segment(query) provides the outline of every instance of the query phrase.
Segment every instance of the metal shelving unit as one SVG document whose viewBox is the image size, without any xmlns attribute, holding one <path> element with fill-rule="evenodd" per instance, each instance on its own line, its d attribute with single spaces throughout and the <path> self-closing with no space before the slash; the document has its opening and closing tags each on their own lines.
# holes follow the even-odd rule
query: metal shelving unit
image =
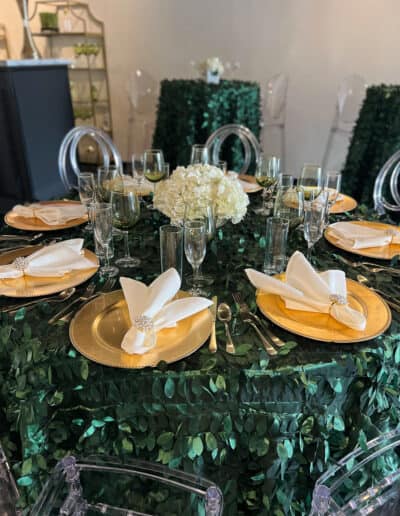
<svg viewBox="0 0 400 516">
<path fill-rule="evenodd" d="M 37 39 L 39 48 L 46 57 L 71 59 L 72 63 L 69 69 L 69 74 L 75 121 L 76 125 L 90 125 L 100 128 L 112 136 L 112 120 L 105 39 L 104 23 L 95 17 L 90 10 L 88 4 L 73 0 L 54 0 L 48 1 L 40 0 L 35 3 L 33 14 L 29 17 L 34 29 L 32 36 Z M 40 23 L 39 18 L 41 12 L 53 12 L 57 14 L 58 24 L 58 30 L 44 30 L 38 31 Z M 97 161 L 98 155 L 92 141 L 88 140 L 80 145 L 80 155 L 83 160 L 93 162 Z"/>
</svg>

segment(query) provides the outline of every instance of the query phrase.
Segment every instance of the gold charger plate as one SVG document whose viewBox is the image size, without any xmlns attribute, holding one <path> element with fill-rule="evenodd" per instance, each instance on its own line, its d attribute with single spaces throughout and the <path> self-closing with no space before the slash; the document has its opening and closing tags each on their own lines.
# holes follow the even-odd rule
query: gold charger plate
<svg viewBox="0 0 400 516">
<path fill-rule="evenodd" d="M 129 355 L 121 349 L 121 343 L 124 335 L 131 325 L 127 306 L 121 290 L 102 295 L 83 306 L 77 313 L 71 322 L 69 334 L 73 346 L 85 357 L 100 364 L 114 367 L 136 369 L 146 367 L 155 367 L 161 360 L 170 363 L 183 359 L 199 349 L 208 338 L 211 332 L 212 320 L 209 310 L 204 310 L 179 322 L 175 328 L 164 329 L 158 332 L 156 346 L 143 355 L 135 354 Z"/>
<path fill-rule="evenodd" d="M 0 294 L 9 297 L 37 297 L 51 294 L 59 292 L 68 288 L 76 286 L 84 282 L 96 273 L 99 265 L 98 260 L 95 254 L 84 248 L 84 256 L 93 262 L 93 268 L 81 270 L 72 271 L 60 277 L 43 277 L 25 276 L 15 279 L 0 279 Z M 0 259 L 0 265 L 11 263 L 17 256 L 27 256 L 40 249 L 42 245 L 30 246 L 10 252 L 1 254 Z"/>
<path fill-rule="evenodd" d="M 245 174 L 239 174 L 239 179 L 243 181 L 245 183 L 249 183 L 249 188 L 247 188 L 243 183 L 243 188 L 244 192 L 249 194 L 252 193 L 256 193 L 262 190 L 262 186 L 258 185 L 254 176 L 249 175 Z M 254 185 L 257 185 L 257 188 L 254 188 Z"/>
<path fill-rule="evenodd" d="M 358 205 L 357 201 L 353 198 L 349 196 L 344 194 L 339 194 L 341 195 L 341 199 L 339 200 L 330 208 L 329 213 L 334 214 L 338 214 L 354 210 L 357 206 Z"/>
<path fill-rule="evenodd" d="M 71 220 L 65 224 L 53 225 L 49 225 L 37 218 L 28 218 L 19 216 L 10 211 L 4 216 L 5 223 L 11 227 L 18 229 L 30 231 L 53 231 L 65 229 L 77 226 L 87 222 L 88 218 L 87 215 Z M 66 200 L 58 200 L 56 201 L 43 201 L 38 204 L 44 205 L 61 206 L 68 204 L 82 204 L 78 201 Z"/>
<path fill-rule="evenodd" d="M 365 248 L 359 249 L 354 249 L 348 246 L 339 243 L 339 239 L 334 236 L 329 226 L 324 233 L 325 238 L 333 245 L 339 248 L 352 253 L 363 256 L 373 258 L 385 260 L 389 260 L 398 255 L 400 255 L 400 244 L 391 244 L 386 246 Z M 367 226 L 373 229 L 388 230 L 399 229 L 395 226 L 373 221 L 351 221 L 351 223 Z"/>
<path fill-rule="evenodd" d="M 367 323 L 364 331 L 357 331 L 349 328 L 338 322 L 328 314 L 287 309 L 281 297 L 277 295 L 257 292 L 257 304 L 263 314 L 274 323 L 284 329 L 295 334 L 314 340 L 335 343 L 355 343 L 370 340 L 382 334 L 391 324 L 391 312 L 385 301 L 376 293 L 364 286 L 350 279 L 346 279 L 349 303 L 352 308 L 364 313 Z"/>
</svg>

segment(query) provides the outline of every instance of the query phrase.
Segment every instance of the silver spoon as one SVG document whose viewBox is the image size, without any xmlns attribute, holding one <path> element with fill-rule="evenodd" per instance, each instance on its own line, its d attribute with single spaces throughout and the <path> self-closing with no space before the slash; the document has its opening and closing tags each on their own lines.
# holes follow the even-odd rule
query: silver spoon
<svg viewBox="0 0 400 516">
<path fill-rule="evenodd" d="M 75 293 L 76 289 L 75 287 L 71 287 L 62 291 L 56 295 L 46 297 L 33 300 L 29 302 L 12 305 L 4 308 L 0 310 L 5 313 L 10 313 L 18 310 L 21 308 L 29 308 L 34 306 L 39 303 L 48 302 L 57 303 L 62 302 L 67 300 Z"/>
<path fill-rule="evenodd" d="M 219 321 L 224 323 L 226 336 L 227 336 L 226 352 L 231 354 L 235 354 L 235 347 L 230 333 L 228 324 L 232 318 L 232 313 L 229 305 L 225 303 L 218 304 L 217 313 L 217 317 Z"/>
<path fill-rule="evenodd" d="M 363 284 L 375 292 L 383 297 L 388 305 L 395 310 L 399 312 L 400 312 L 400 304 L 393 300 L 393 299 L 397 299 L 395 298 L 390 296 L 389 294 L 382 291 L 371 286 L 371 285 L 368 279 L 364 276 L 358 273 L 357 277 L 357 281 L 361 284 Z"/>
</svg>

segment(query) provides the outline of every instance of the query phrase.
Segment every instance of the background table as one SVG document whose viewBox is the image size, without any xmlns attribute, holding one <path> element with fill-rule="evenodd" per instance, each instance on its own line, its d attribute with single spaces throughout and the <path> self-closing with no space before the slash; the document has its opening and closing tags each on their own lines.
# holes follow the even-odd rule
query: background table
<svg viewBox="0 0 400 516">
<path fill-rule="evenodd" d="M 0 321 L 1 440 L 13 462 L 25 504 L 32 502 L 57 460 L 69 453 L 85 456 L 94 453 L 139 457 L 203 475 L 217 482 L 224 493 L 227 515 L 248 514 L 282 515 L 290 509 L 295 514 L 308 514 L 313 484 L 320 474 L 360 442 L 398 424 L 400 413 L 400 332 L 398 315 L 384 336 L 366 343 L 337 345 L 307 340 L 276 329 L 287 345 L 279 357 L 270 359 L 251 330 L 235 320 L 232 331 L 239 351 L 236 356 L 225 354 L 223 327 L 218 325 L 219 351 L 214 355 L 209 354 L 207 345 L 186 359 L 171 365 L 161 364 L 156 369 L 120 370 L 98 365 L 82 357 L 70 344 L 67 324 L 48 327 L 46 320 L 58 309 L 43 304 L 27 314 L 18 314 L 14 319 L 2 313 Z M 254 290 L 245 279 L 243 267 L 261 267 L 264 251 L 265 219 L 254 215 L 250 209 L 245 222 L 235 226 L 228 224 L 220 229 L 208 252 L 203 270 L 216 275 L 214 290 L 222 301 L 232 304 L 231 293 L 240 290 L 254 309 Z M 159 272 L 158 226 L 165 220 L 157 211 L 144 213 L 136 231 L 142 236 L 134 252 L 142 258 L 143 267 L 129 275 L 149 283 Z M 321 240 L 316 246 L 319 268 L 338 267 L 333 254 L 340 251 Z M 382 274 L 377 276 L 381 288 L 399 288 L 399 281 Z M 298 231 L 290 236 L 291 249 L 306 247 Z M 66 238 L 79 235 L 80 229 L 63 233 Z M 355 279 L 354 269 L 345 271 Z"/>
<path fill-rule="evenodd" d="M 204 143 L 213 131 L 226 124 L 235 123 L 241 124 L 249 128 L 258 138 L 260 131 L 260 88 L 258 83 L 233 80 L 223 80 L 217 85 L 207 83 L 201 80 L 163 80 L 161 84 L 156 126 L 153 142 L 153 147 L 163 149 L 172 171 L 177 165 L 187 165 L 190 160 L 191 145 Z M 228 139 L 226 147 L 233 150 L 224 156 L 228 160 L 230 168 L 238 170 L 242 155 L 241 146 L 238 140 L 232 148 Z"/>
</svg>

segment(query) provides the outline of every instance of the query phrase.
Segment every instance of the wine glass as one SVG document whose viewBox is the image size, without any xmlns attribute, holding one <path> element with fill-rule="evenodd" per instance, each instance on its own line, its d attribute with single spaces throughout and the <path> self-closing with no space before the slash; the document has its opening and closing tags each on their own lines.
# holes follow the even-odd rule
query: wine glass
<svg viewBox="0 0 400 516">
<path fill-rule="evenodd" d="M 322 188 L 322 175 L 321 166 L 314 164 L 305 164 L 302 169 L 300 177 L 297 184 L 303 188 L 304 192 L 304 199 L 307 201 L 311 199 L 313 193 L 315 198 L 315 194 L 318 195 Z"/>
<path fill-rule="evenodd" d="M 294 183 L 294 179 L 293 175 L 285 174 L 280 173 L 278 177 L 278 183 L 277 181 L 278 187 L 284 186 L 282 187 L 293 187 Z"/>
<path fill-rule="evenodd" d="M 273 206 L 272 202 L 271 202 L 275 186 L 278 180 L 280 169 L 280 159 L 274 156 L 260 156 L 257 165 L 255 176 L 255 178 L 258 184 L 263 187 L 262 200 L 262 207 L 255 210 L 255 213 L 268 216 L 270 213 Z"/>
<path fill-rule="evenodd" d="M 131 190 L 127 191 L 123 184 L 116 184 L 111 195 L 111 202 L 113 209 L 113 225 L 122 232 L 124 237 L 124 241 L 125 253 L 123 257 L 116 260 L 116 264 L 122 267 L 135 267 L 139 266 L 141 262 L 139 258 L 133 257 L 130 255 L 129 244 L 129 230 L 135 226 L 140 217 L 140 204 L 135 192 Z"/>
<path fill-rule="evenodd" d="M 104 252 L 105 264 L 99 270 L 100 274 L 104 276 L 113 277 L 117 275 L 119 271 L 117 267 L 110 265 L 109 261 L 110 253 L 110 245 L 112 238 L 113 220 L 112 205 L 108 203 L 93 203 L 91 213 L 94 224 L 94 230 L 95 238 L 99 243 Z"/>
<path fill-rule="evenodd" d="M 328 192 L 324 190 L 313 200 L 304 204 L 304 237 L 307 242 L 307 257 L 309 261 L 311 261 L 312 255 L 312 250 L 315 244 L 322 236 L 325 225 L 325 216 L 327 209 Z"/>
<path fill-rule="evenodd" d="M 328 171 L 325 176 L 324 187 L 328 192 L 328 208 L 326 211 L 326 227 L 329 223 L 329 212 L 330 210 L 337 200 L 339 193 L 340 193 L 341 181 L 342 176 L 340 172 L 336 171 Z"/>
<path fill-rule="evenodd" d="M 184 226 L 184 247 L 185 255 L 193 270 L 193 285 L 189 291 L 192 296 L 208 295 L 202 291 L 197 281 L 200 266 L 205 258 L 206 253 L 207 231 L 204 220 L 198 219 L 186 220 Z"/>
<path fill-rule="evenodd" d="M 198 164 L 205 165 L 209 163 L 209 152 L 207 146 L 206 146 L 202 144 L 194 144 L 191 149 L 191 153 L 190 164 L 194 165 Z"/>
<path fill-rule="evenodd" d="M 138 192 L 141 192 L 141 188 L 143 184 L 144 180 L 144 156 L 140 154 L 132 154 L 132 175 L 136 183 Z"/>
<path fill-rule="evenodd" d="M 116 167 L 111 165 L 109 166 L 102 166 L 98 167 L 97 172 L 97 183 L 98 201 L 103 202 L 109 203 L 110 201 L 112 186 L 114 180 L 119 174 L 119 169 Z"/>
<path fill-rule="evenodd" d="M 161 180 L 165 179 L 166 175 L 165 163 L 163 153 L 161 150 L 155 149 L 145 150 L 144 155 L 143 163 L 144 171 L 144 175 L 147 180 L 154 184 L 154 191 L 156 188 L 156 184 Z M 154 205 L 149 205 L 148 208 L 150 209 L 154 209 Z"/>
<path fill-rule="evenodd" d="M 273 213 L 274 217 L 284 218 L 289 220 L 289 229 L 294 229 L 300 225 L 303 221 L 304 213 L 304 193 L 302 187 L 284 186 L 278 186 L 275 200 Z"/>
<path fill-rule="evenodd" d="M 88 213 L 89 205 L 96 200 L 96 186 L 93 174 L 90 172 L 80 172 L 78 178 L 78 186 L 80 201 L 85 207 Z M 89 219 L 88 224 L 84 227 L 84 231 L 93 231 L 93 226 Z"/>
</svg>

